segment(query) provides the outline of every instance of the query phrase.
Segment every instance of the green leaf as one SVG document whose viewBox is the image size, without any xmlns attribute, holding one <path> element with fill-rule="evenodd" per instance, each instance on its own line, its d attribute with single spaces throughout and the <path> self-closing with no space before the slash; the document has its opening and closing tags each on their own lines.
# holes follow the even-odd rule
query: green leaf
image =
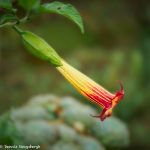
<svg viewBox="0 0 150 150">
<path fill-rule="evenodd" d="M 83 22 L 81 17 L 79 13 L 76 9 L 75 7 L 70 4 L 65 4 L 61 2 L 55 1 L 56 2 L 48 3 L 44 4 L 40 6 L 40 12 L 43 13 L 55 13 L 66 17 L 75 23 L 80 29 L 83 34 L 84 32 Z"/>
<path fill-rule="evenodd" d="M 18 20 L 16 16 L 12 14 L 2 14 L 4 15 L 0 15 L 0 24 L 3 24 L 9 22 L 13 22 Z"/>
<path fill-rule="evenodd" d="M 18 0 L 20 6 L 24 8 L 26 10 L 30 10 L 39 6 L 40 4 L 40 0 Z"/>
<path fill-rule="evenodd" d="M 28 31 L 23 31 L 16 26 L 12 27 L 21 35 L 23 43 L 25 46 L 29 51 L 31 53 L 35 56 L 43 60 L 47 61 L 56 67 L 60 66 L 62 65 L 60 56 L 57 53 L 45 40 L 33 33 Z"/>
</svg>

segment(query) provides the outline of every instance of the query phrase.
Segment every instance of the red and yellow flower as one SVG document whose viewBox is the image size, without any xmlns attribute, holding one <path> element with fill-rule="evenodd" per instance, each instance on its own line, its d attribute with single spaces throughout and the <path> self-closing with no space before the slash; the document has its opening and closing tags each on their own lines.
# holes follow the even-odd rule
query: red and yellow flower
<svg viewBox="0 0 150 150">
<path fill-rule="evenodd" d="M 23 42 L 28 50 L 34 55 L 43 60 L 47 61 L 56 67 L 58 70 L 80 93 L 86 97 L 91 101 L 97 104 L 103 108 L 102 113 L 99 115 L 93 117 L 98 117 L 102 120 L 103 120 L 107 117 L 108 117 L 112 114 L 112 110 L 123 97 L 124 95 L 124 90 L 122 85 L 120 82 L 121 89 L 115 93 L 116 94 L 111 93 L 88 77 L 77 70 L 65 62 L 49 44 L 44 40 L 40 37 L 28 31 L 23 31 L 17 27 L 13 28 L 21 35 Z"/>
<path fill-rule="evenodd" d="M 124 90 L 122 85 L 120 82 L 121 89 L 115 93 L 116 94 L 111 93 L 101 86 L 92 80 L 88 77 L 71 66 L 63 60 L 61 59 L 62 66 L 57 67 L 58 71 L 76 88 L 79 92 L 91 101 L 97 104 L 103 108 L 102 112 L 101 114 L 97 116 L 92 116 L 95 117 L 99 117 L 102 121 L 107 117 L 111 116 L 113 108 L 117 105 L 118 102 L 123 98 L 124 94 Z"/>
</svg>

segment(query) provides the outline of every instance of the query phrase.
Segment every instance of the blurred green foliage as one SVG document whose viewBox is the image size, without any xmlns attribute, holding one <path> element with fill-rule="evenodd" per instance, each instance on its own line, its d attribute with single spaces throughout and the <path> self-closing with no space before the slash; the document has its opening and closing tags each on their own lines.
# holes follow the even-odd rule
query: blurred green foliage
<svg viewBox="0 0 150 150">
<path fill-rule="evenodd" d="M 0 28 L 8 26 L 15 26 L 27 22 L 33 18 L 38 17 L 42 14 L 50 14 L 55 13 L 53 14 L 58 14 L 65 17 L 69 19 L 77 25 L 80 29 L 83 34 L 84 32 L 84 28 L 82 19 L 79 12 L 78 11 L 74 6 L 69 3 L 65 3 L 57 1 L 43 3 L 43 1 L 37 0 L 1 0 L 0 3 Z"/>
<path fill-rule="evenodd" d="M 150 149 L 150 145 L 149 141 L 150 137 L 150 132 L 149 128 L 150 124 L 150 113 L 149 109 L 150 103 L 149 99 L 150 95 L 149 91 L 150 87 L 149 76 L 150 78 L 150 23 L 150 1 L 109 1 L 95 0 L 94 2 L 89 0 L 85 1 L 66 1 L 77 7 L 84 19 L 85 25 L 85 34 L 81 35 L 77 28 L 64 18 L 54 15 L 41 16 L 40 18 L 36 19 L 29 24 L 23 26 L 21 27 L 32 31 L 41 36 L 57 50 L 57 52 L 71 64 L 111 91 L 115 91 L 117 88 L 117 80 L 121 80 L 123 82 L 125 89 L 125 96 L 121 103 L 116 108 L 114 115 L 127 122 L 131 133 L 131 143 L 129 149 L 142 149 L 146 150 Z M 15 106 L 18 106 L 26 102 L 26 101 L 30 96 L 45 93 L 56 93 L 61 96 L 64 95 L 71 95 L 85 102 L 89 103 L 72 88 L 50 65 L 35 58 L 28 53 L 21 44 L 19 36 L 12 30 L 7 28 L 2 29 L 4 30 L 0 30 L 0 71 L 1 75 L 0 86 L 0 96 L 1 102 L 0 109 L 1 113 Z M 57 145 L 61 146 L 61 142 Z"/>
<path fill-rule="evenodd" d="M 17 130 L 15 125 L 13 121 L 10 117 L 10 115 L 11 114 L 7 113 L 1 116 L 0 117 L 0 143 L 1 145 L 5 145 L 7 143 L 14 145 L 12 144 L 18 144 L 20 136 L 18 132 L 17 134 Z"/>
</svg>

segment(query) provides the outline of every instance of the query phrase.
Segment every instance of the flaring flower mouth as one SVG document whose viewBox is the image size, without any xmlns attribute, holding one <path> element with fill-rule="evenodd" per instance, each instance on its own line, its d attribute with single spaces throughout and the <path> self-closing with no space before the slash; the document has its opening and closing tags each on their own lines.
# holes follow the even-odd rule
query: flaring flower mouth
<svg viewBox="0 0 150 150">
<path fill-rule="evenodd" d="M 105 118 L 106 118 L 112 115 L 113 110 L 121 99 L 124 97 L 124 91 L 122 83 L 119 81 L 120 85 L 120 87 L 121 87 L 119 91 L 117 91 L 114 97 L 111 101 L 111 102 L 110 106 L 106 107 L 104 107 L 101 113 L 102 114 L 95 116 L 97 115 L 90 115 L 93 117 L 100 118 L 102 122 Z"/>
<path fill-rule="evenodd" d="M 99 118 L 100 118 L 102 122 L 105 118 L 106 118 L 112 115 L 112 112 L 113 110 L 121 99 L 122 99 L 124 95 L 124 91 L 122 83 L 120 81 L 120 90 L 118 91 L 114 94 L 108 91 L 104 88 L 85 75 L 74 68 L 67 63 L 63 60 L 61 60 L 61 61 L 63 65 L 59 67 L 57 67 L 58 71 L 76 88 L 79 92 L 89 100 L 97 104 L 101 107 L 103 108 L 103 109 L 100 115 L 94 116 L 96 115 L 91 115 L 91 116 Z"/>
</svg>

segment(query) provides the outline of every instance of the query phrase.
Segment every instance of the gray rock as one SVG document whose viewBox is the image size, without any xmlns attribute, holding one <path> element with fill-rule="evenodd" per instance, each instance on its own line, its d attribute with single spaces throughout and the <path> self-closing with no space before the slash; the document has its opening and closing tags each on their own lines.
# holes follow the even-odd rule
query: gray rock
<svg viewBox="0 0 150 150">
<path fill-rule="evenodd" d="M 25 120 L 23 121 L 34 119 L 44 119 L 42 120 L 47 119 L 45 120 L 49 119 L 50 119 L 50 115 L 49 114 L 43 107 L 39 106 L 30 106 L 26 105 L 26 106 L 16 109 L 13 109 L 11 112 L 11 118 L 14 120 Z"/>
<path fill-rule="evenodd" d="M 60 139 L 64 141 L 71 142 L 75 141 L 75 140 L 77 136 L 77 135 L 76 131 L 72 128 L 64 124 L 59 125 L 57 127 L 57 131 L 58 129 Z"/>
<path fill-rule="evenodd" d="M 110 147 L 124 147 L 129 145 L 129 132 L 126 125 L 121 121 L 118 119 L 114 117 L 109 117 L 111 118 L 108 118 L 102 122 L 98 120 L 95 120 L 95 123 L 91 129 L 92 132 L 91 133 L 99 139 L 100 139 L 103 144 Z"/>
<path fill-rule="evenodd" d="M 28 104 L 31 105 L 45 105 L 45 104 L 54 102 L 55 103 L 59 102 L 59 97 L 56 96 L 52 94 L 45 94 L 43 95 L 39 95 L 34 97 L 29 100 Z"/>
<path fill-rule="evenodd" d="M 95 110 L 90 107 L 86 105 L 76 106 L 74 104 L 74 106 L 66 108 L 63 112 L 62 111 L 61 118 L 63 118 L 68 124 L 72 125 L 76 122 L 82 122 L 80 123 L 84 124 L 85 127 L 91 127 L 93 123 L 95 118 L 91 117 L 90 114 L 96 114 Z"/>
<path fill-rule="evenodd" d="M 57 141 L 59 142 L 55 143 L 55 145 L 50 149 L 48 150 L 82 150 L 78 145 L 70 142 L 68 143 L 69 142 Z"/>
<path fill-rule="evenodd" d="M 60 100 L 60 107 L 64 109 L 68 108 L 69 107 L 77 106 L 81 106 L 81 104 L 82 103 L 78 102 L 79 101 L 74 98 L 69 96 L 65 96 L 67 97 L 62 97 Z"/>
<path fill-rule="evenodd" d="M 77 139 L 77 143 L 81 146 L 82 150 L 105 150 L 104 146 L 98 141 L 92 137 L 84 136 L 79 136 Z"/>
<path fill-rule="evenodd" d="M 16 123 L 16 124 L 18 131 L 22 136 L 22 140 L 23 140 L 25 144 L 45 144 L 50 142 L 51 143 L 55 141 L 58 135 L 57 134 L 56 129 L 54 125 L 47 123 L 49 122 L 43 121 L 38 120 L 36 121 L 29 121 L 29 122 L 24 124 L 20 122 Z"/>
</svg>

